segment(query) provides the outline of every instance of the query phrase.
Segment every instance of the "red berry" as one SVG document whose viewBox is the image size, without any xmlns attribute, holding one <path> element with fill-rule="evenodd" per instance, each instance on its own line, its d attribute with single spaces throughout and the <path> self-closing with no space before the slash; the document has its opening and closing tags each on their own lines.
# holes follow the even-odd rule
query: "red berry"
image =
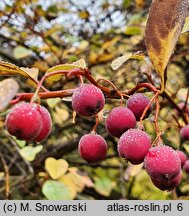
<svg viewBox="0 0 189 216">
<path fill-rule="evenodd" d="M 177 150 L 176 152 L 178 153 L 181 163 L 181 167 L 183 167 L 183 164 L 184 166 L 186 159 L 187 161 L 187 157 L 183 151 Z"/>
<path fill-rule="evenodd" d="M 9 114 L 7 115 L 5 123 L 8 131 L 11 135 L 15 136 L 19 139 L 22 140 L 31 141 L 35 139 L 39 134 L 41 131 L 43 125 L 42 123 L 42 119 L 40 114 L 38 111 L 38 105 L 24 102 L 22 102 L 13 107 Z"/>
<path fill-rule="evenodd" d="M 51 130 L 52 122 L 52 120 L 49 112 L 46 108 L 42 106 L 38 106 L 38 111 L 40 114 L 42 119 L 42 123 L 43 125 L 41 130 L 39 134 L 34 140 L 34 141 L 39 142 L 41 142 L 47 138 Z"/>
<path fill-rule="evenodd" d="M 103 109 L 105 103 L 105 99 L 103 94 L 101 90 L 92 84 L 82 84 L 82 85 L 74 90 L 72 98 L 72 104 L 73 108 L 79 115 L 89 117 L 89 116 L 93 116 Z"/>
<path fill-rule="evenodd" d="M 106 120 L 106 128 L 107 130 L 110 134 L 111 135 L 119 138 L 125 131 L 136 126 L 136 120 L 134 115 L 131 110 L 127 109 L 129 108 L 119 107 L 117 107 L 112 109 L 107 119 Z"/>
<path fill-rule="evenodd" d="M 180 136 L 181 140 L 185 141 L 183 140 L 189 140 L 189 125 L 185 125 L 185 126 L 181 128 L 180 132 Z"/>
<path fill-rule="evenodd" d="M 181 162 L 179 157 L 176 151 L 170 147 L 168 146 L 159 146 L 155 147 L 151 147 L 144 160 L 144 166 L 147 172 L 150 176 L 150 177 L 155 178 L 160 180 L 169 179 L 169 180 L 174 178 L 180 173 L 181 167 Z"/>
<path fill-rule="evenodd" d="M 189 160 L 186 160 L 185 164 L 184 164 L 183 168 L 185 171 L 185 172 L 189 174 Z"/>
<path fill-rule="evenodd" d="M 182 171 L 180 171 L 180 172 L 175 178 L 168 180 L 170 179 L 163 179 L 155 178 L 151 178 L 153 184 L 158 188 L 163 191 L 167 190 L 170 191 L 174 189 L 174 188 L 180 184 L 182 176 Z"/>
<path fill-rule="evenodd" d="M 127 107 L 133 112 L 135 116 L 137 121 L 140 120 L 140 116 L 141 117 L 144 110 L 146 108 L 150 101 L 148 97 L 147 97 L 141 93 L 136 93 L 131 96 L 130 97 L 127 102 Z M 147 118 L 149 115 L 151 111 L 151 107 L 150 107 L 147 112 L 146 116 L 143 118 Z"/>
<path fill-rule="evenodd" d="M 107 144 L 105 140 L 102 136 L 95 134 L 87 134 L 83 136 L 82 136 L 79 142 L 78 150 L 81 157 L 89 163 L 92 163 L 99 162 L 105 159 L 107 151 Z"/>
<path fill-rule="evenodd" d="M 144 158 L 146 155 L 151 146 L 151 140 L 148 134 L 145 132 L 141 130 L 137 129 L 129 129 L 129 130 L 122 134 L 118 143 L 118 149 L 119 155 L 127 160 L 128 160 L 133 164 L 139 164 L 143 162 Z"/>
</svg>

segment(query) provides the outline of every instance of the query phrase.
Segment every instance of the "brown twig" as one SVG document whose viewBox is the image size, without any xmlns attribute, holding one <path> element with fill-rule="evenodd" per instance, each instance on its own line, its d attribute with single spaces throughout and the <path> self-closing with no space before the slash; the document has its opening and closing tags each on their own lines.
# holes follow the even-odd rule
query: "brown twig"
<svg viewBox="0 0 189 216">
<path fill-rule="evenodd" d="M 98 115 L 99 114 L 95 115 L 95 124 L 91 132 L 94 133 L 96 133 L 96 129 L 99 123 L 99 120 Z"/>
<path fill-rule="evenodd" d="M 159 129 L 158 124 L 158 120 L 160 107 L 158 99 L 158 94 L 155 99 L 156 107 L 155 115 L 154 120 L 155 129 L 157 134 L 156 138 L 157 136 L 157 144 L 161 144 L 162 140 L 161 135 L 162 135 L 162 131 L 160 130 Z"/>
<path fill-rule="evenodd" d="M 95 163 L 91 164 L 90 162 L 90 164 L 85 162 L 80 162 L 72 161 L 68 159 L 67 158 L 67 162 L 74 165 L 83 166 L 89 166 L 95 168 L 99 167 L 103 168 L 114 169 L 118 169 L 121 167 L 118 165 L 106 165 L 99 163 Z M 126 168 L 127 166 L 128 165 L 123 165 L 123 168 Z"/>
<path fill-rule="evenodd" d="M 150 83 L 144 82 L 146 83 L 141 83 L 137 84 L 134 88 L 130 90 L 120 91 L 113 91 L 109 88 L 98 84 L 98 80 L 97 82 L 92 76 L 88 68 L 82 69 L 84 68 L 75 68 L 75 69 L 68 71 L 66 70 L 56 71 L 46 74 L 41 80 L 38 85 L 38 91 L 40 86 L 46 78 L 57 74 L 65 74 L 68 76 L 76 75 L 77 76 L 81 76 L 85 77 L 88 81 L 96 86 L 101 89 L 104 94 L 105 94 L 106 98 L 120 98 L 120 94 L 124 98 L 128 98 L 128 96 L 133 94 L 139 90 L 144 88 L 155 93 L 156 94 L 160 95 L 165 98 L 169 101 L 172 107 L 173 107 L 180 113 L 183 120 L 187 125 L 188 123 L 188 119 L 187 117 L 181 108 L 176 104 L 172 98 L 167 92 L 166 90 L 162 93 L 158 92 L 160 90 Z M 58 98 L 68 97 L 72 96 L 74 89 L 65 89 L 67 90 L 54 91 L 42 92 L 38 92 L 38 93 L 39 98 L 42 99 L 53 98 L 60 97 Z M 16 95 L 16 99 L 10 102 L 13 104 L 24 100 L 29 101 L 34 95 L 34 93 L 21 93 Z"/>
<path fill-rule="evenodd" d="M 99 83 L 101 81 L 107 82 L 109 84 L 114 88 L 112 89 L 116 91 L 118 95 L 120 95 L 121 100 L 120 105 L 121 107 L 123 104 L 124 95 L 126 97 L 130 97 L 128 95 L 121 93 L 115 85 L 110 81 L 106 79 L 102 78 L 99 79 L 95 82 Z"/>
<path fill-rule="evenodd" d="M 186 125 L 187 123 L 188 125 L 188 119 L 184 112 L 183 111 L 178 105 L 167 92 L 166 89 L 161 95 L 168 100 L 172 107 L 173 107 L 178 111 L 182 118 Z"/>
<path fill-rule="evenodd" d="M 156 110 L 154 120 L 155 128 L 157 132 L 159 132 L 158 121 L 158 119 L 160 107 L 158 99 L 158 94 L 156 95 L 155 96 Z"/>
<path fill-rule="evenodd" d="M 12 15 L 16 12 L 17 7 L 18 7 L 20 2 L 22 1 L 20 0 L 16 0 L 18 1 L 14 2 L 14 6 L 13 4 L 11 12 L 7 15 L 8 14 L 5 14 L 1 9 L 1 13 L 2 11 L 4 15 L 5 16 L 8 18 L 0 25 L 0 29 L 1 28 L 6 25 L 9 20 L 10 20 Z"/>
<path fill-rule="evenodd" d="M 173 118 L 176 122 L 179 129 L 181 129 L 181 126 L 176 116 L 173 114 L 172 116 Z"/>
<path fill-rule="evenodd" d="M 140 118 L 140 127 L 142 130 L 143 126 L 143 123 L 142 122 L 144 118 L 146 115 L 146 114 L 154 100 L 158 97 L 159 93 L 158 90 L 155 95 L 154 93 L 154 95 L 148 104 L 145 108 L 143 112 L 141 117 Z M 158 113 L 157 114 L 158 116 Z"/>
<path fill-rule="evenodd" d="M 1 153 L 0 156 L 4 169 L 5 173 L 5 180 L 6 178 L 5 183 L 5 189 L 6 195 L 5 193 L 6 199 L 9 199 L 10 195 L 10 185 L 9 187 L 10 183 L 9 174 L 9 169 L 3 156 L 2 155 Z"/>
<path fill-rule="evenodd" d="M 184 105 L 183 109 L 185 112 L 185 110 L 187 106 L 189 95 L 189 90 L 188 88 L 187 94 Z"/>
</svg>

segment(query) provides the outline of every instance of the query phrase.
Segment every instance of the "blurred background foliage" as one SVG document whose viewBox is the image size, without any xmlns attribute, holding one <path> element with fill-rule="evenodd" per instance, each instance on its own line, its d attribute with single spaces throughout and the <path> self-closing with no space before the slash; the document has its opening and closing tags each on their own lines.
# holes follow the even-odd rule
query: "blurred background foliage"
<svg viewBox="0 0 189 216">
<path fill-rule="evenodd" d="M 112 69 L 112 61 L 118 57 L 139 51 L 145 54 L 144 32 L 148 11 L 151 1 L 147 0 L 100 0 L 96 1 L 90 0 L 38 0 L 0 0 L 0 60 L 11 62 L 19 67 L 38 68 L 40 79 L 50 67 L 58 64 L 71 63 L 83 58 L 95 79 L 104 78 L 113 82 L 120 90 L 131 89 L 139 82 L 146 80 L 147 67 L 144 61 L 134 60 L 129 60 L 117 70 Z M 95 122 L 94 118 L 83 118 L 77 115 L 75 124 L 72 123 L 72 111 L 70 98 L 41 100 L 41 102 L 51 113 L 53 120 L 52 131 L 47 140 L 39 144 L 20 141 L 8 135 L 4 126 L 5 115 L 12 106 L 1 107 L 0 120 L 1 135 L 0 144 L 0 154 L 4 161 L 0 160 L 0 199 L 5 199 L 5 168 L 8 167 L 10 178 L 10 185 L 11 199 L 176 199 L 189 199 L 189 176 L 184 171 L 182 181 L 175 192 L 163 192 L 153 186 L 149 178 L 143 169 L 142 165 L 134 166 L 121 160 L 117 153 L 117 139 L 108 135 L 104 126 L 105 111 L 120 104 L 120 100 L 107 99 L 104 110 L 99 114 L 100 123 L 96 131 L 107 140 L 109 147 L 107 159 L 101 163 L 89 165 L 78 156 L 77 147 L 79 139 L 82 135 L 90 132 Z M 189 83 L 189 37 L 186 32 L 180 38 L 173 56 L 168 67 L 167 89 L 171 96 L 178 104 L 185 100 Z M 159 120 L 160 127 L 164 130 L 164 142 L 176 149 L 182 149 L 189 156 L 189 149 L 188 143 L 180 143 L 177 123 L 173 118 L 173 114 L 176 115 L 180 124 L 184 124 L 178 114 L 165 99 L 161 98 L 161 108 Z M 51 90 L 75 88 L 78 84 L 78 79 L 63 77 L 57 82 L 46 82 L 45 86 Z M 28 79 L 16 75 L 14 79 L 19 85 L 19 92 L 33 92 L 34 88 Z M 145 129 L 154 139 L 153 113 L 144 122 Z M 3 83 L 7 77 L 0 77 L 0 98 L 7 92 L 6 88 L 7 84 Z M 152 76 L 155 84 L 160 85 L 159 76 L 152 71 Z M 151 92 L 145 92 L 147 96 L 152 97 Z"/>
</svg>

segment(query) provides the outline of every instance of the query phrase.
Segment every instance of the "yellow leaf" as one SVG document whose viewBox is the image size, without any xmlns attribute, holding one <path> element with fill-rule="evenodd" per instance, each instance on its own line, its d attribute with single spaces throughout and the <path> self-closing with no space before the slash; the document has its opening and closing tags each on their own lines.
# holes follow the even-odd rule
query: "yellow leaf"
<svg viewBox="0 0 189 216">
<path fill-rule="evenodd" d="M 54 158 L 50 157 L 45 160 L 45 168 L 51 177 L 53 179 L 57 179 L 59 178 L 67 172 L 69 164 L 68 166 L 68 164 L 66 160 L 62 159 L 57 160 Z"/>
<path fill-rule="evenodd" d="M 19 68 L 23 70 L 33 78 L 36 80 L 38 80 L 39 69 L 37 68 L 28 68 L 20 67 L 22 68 Z"/>
<path fill-rule="evenodd" d="M 179 99 L 179 100 L 184 101 L 185 101 L 187 97 L 188 89 L 184 88 L 179 88 L 178 93 L 177 91 L 177 95 Z"/>
<path fill-rule="evenodd" d="M 182 29 L 182 33 L 185 33 L 189 31 L 189 16 L 188 16 L 185 21 L 185 23 Z"/>
<path fill-rule="evenodd" d="M 90 15 L 88 11 L 82 11 L 78 13 L 79 17 L 83 19 L 88 19 Z"/>
<path fill-rule="evenodd" d="M 0 62 L 0 75 L 4 76 L 17 75 L 21 75 L 28 78 L 33 82 L 36 84 L 39 82 L 33 77 L 32 78 L 33 74 L 31 76 L 31 70 L 29 73 L 28 69 L 24 69 L 24 70 L 13 64 L 7 62 L 1 61 Z"/>
<path fill-rule="evenodd" d="M 112 54 L 105 54 L 99 55 L 97 60 L 99 61 L 97 62 L 103 63 L 101 62 L 106 62 L 112 60 L 114 58 L 114 54 L 110 53 Z"/>
<path fill-rule="evenodd" d="M 46 102 L 51 109 L 55 108 L 60 101 L 61 103 L 61 99 L 59 98 L 50 98 L 46 100 Z"/>
<path fill-rule="evenodd" d="M 188 12 L 189 4 L 188 0 L 164 0 L 158 1 L 160 0 L 154 0 L 151 5 L 146 27 L 145 34 L 147 51 L 149 56 L 156 71 L 156 72 L 160 74 L 162 80 L 161 87 L 161 91 L 165 90 L 164 89 L 164 80 L 165 70 L 172 54 L 183 26 L 186 17 Z"/>
<path fill-rule="evenodd" d="M 55 108 L 55 112 L 53 112 L 53 118 L 54 122 L 60 125 L 61 126 L 63 122 L 67 120 L 69 117 L 69 112 L 64 108 L 63 108 L 56 106 Z"/>
<path fill-rule="evenodd" d="M 85 186 L 84 183 L 83 183 L 81 178 L 78 174 L 74 173 L 67 173 L 67 174 L 60 177 L 59 180 L 61 182 L 73 189 L 74 189 L 74 191 L 78 192 L 82 192 Z"/>
<path fill-rule="evenodd" d="M 63 27 L 60 25 L 55 25 L 55 26 L 49 29 L 44 33 L 45 37 L 52 36 L 52 34 L 56 32 L 63 31 Z"/>
<path fill-rule="evenodd" d="M 138 8 L 142 9 L 143 8 L 145 4 L 145 0 L 135 0 L 135 3 Z"/>
<path fill-rule="evenodd" d="M 117 36 L 115 37 L 111 40 L 107 41 L 103 44 L 102 49 L 106 49 L 110 47 L 111 46 L 112 46 L 118 41 L 121 39 L 120 36 Z"/>
<path fill-rule="evenodd" d="M 86 64 L 84 59 L 81 59 L 77 61 L 72 63 L 73 64 L 65 64 L 57 65 L 49 69 L 48 69 L 46 73 L 48 73 L 58 71 L 64 70 L 69 72 L 71 70 L 75 68 L 83 68 L 87 65 Z M 47 80 L 52 81 L 56 81 L 60 80 L 63 75 L 61 74 L 57 75 L 50 76 L 50 77 L 45 80 L 49 81 Z"/>
<path fill-rule="evenodd" d="M 32 55 L 32 51 L 26 48 L 21 46 L 16 46 L 18 47 L 14 48 L 13 52 L 14 56 L 18 59 L 24 58 Z"/>
<path fill-rule="evenodd" d="M 187 152 L 188 154 L 189 152 L 189 145 L 188 144 L 184 144 L 183 146 Z"/>
<path fill-rule="evenodd" d="M 83 68 L 83 69 L 87 67 L 86 63 L 84 59 L 81 59 L 75 62 L 73 62 L 73 65 Z"/>
<path fill-rule="evenodd" d="M 36 146 L 35 147 L 29 146 L 23 147 L 20 151 L 21 156 L 26 160 L 31 161 L 33 161 L 38 153 L 43 149 L 43 146 L 41 145 Z"/>
<path fill-rule="evenodd" d="M 84 40 L 80 43 L 79 48 L 79 49 L 84 50 L 89 46 L 89 42 L 86 40 Z"/>
<path fill-rule="evenodd" d="M 127 53 L 117 58 L 112 61 L 111 66 L 113 70 L 117 70 L 121 65 L 122 67 L 122 64 L 126 62 L 132 55 L 132 53 Z"/>
<path fill-rule="evenodd" d="M 112 61 L 111 66 L 113 70 L 116 70 L 120 67 L 126 62 L 130 59 L 134 59 L 143 60 L 145 59 L 145 57 L 143 54 L 139 54 L 135 53 L 137 54 L 127 53 L 119 57 Z"/>
<path fill-rule="evenodd" d="M 128 180 L 130 176 L 135 176 L 142 170 L 143 164 L 142 163 L 138 165 L 134 165 L 130 164 L 126 169 L 124 175 L 124 179 L 127 181 Z"/>
<path fill-rule="evenodd" d="M 37 61 L 35 61 L 35 64 L 34 62 L 33 67 L 40 69 L 39 70 L 39 71 L 44 72 L 46 72 L 49 68 L 47 64 L 48 63 L 40 60 Z"/>
<path fill-rule="evenodd" d="M 92 64 L 96 64 L 97 62 L 98 55 L 94 52 L 90 52 L 89 58 L 89 62 Z"/>
<path fill-rule="evenodd" d="M 73 173 L 79 175 L 80 178 L 82 182 L 83 182 L 86 187 L 90 188 L 94 187 L 94 184 L 90 177 L 85 174 L 81 173 L 78 169 L 78 168 L 75 167 L 71 167 L 68 169 L 70 173 Z"/>
</svg>

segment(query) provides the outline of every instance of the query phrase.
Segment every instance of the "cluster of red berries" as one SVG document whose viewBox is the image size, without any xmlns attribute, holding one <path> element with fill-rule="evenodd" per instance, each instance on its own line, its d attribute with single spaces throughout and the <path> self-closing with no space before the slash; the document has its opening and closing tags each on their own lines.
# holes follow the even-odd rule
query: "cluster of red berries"
<svg viewBox="0 0 189 216">
<path fill-rule="evenodd" d="M 186 125 L 182 127 L 180 131 L 180 137 L 182 141 L 189 141 L 189 125 Z M 183 168 L 185 171 L 185 172 L 189 174 L 189 160 L 184 153 L 178 153 L 181 155 L 179 155 L 181 159 L 181 161 Z"/>
<path fill-rule="evenodd" d="M 136 125 L 150 101 L 146 96 L 140 93 L 135 93 L 127 100 L 127 107 L 116 107 L 112 109 L 105 122 L 105 126 L 108 133 L 112 136 L 119 138 L 117 149 L 120 156 L 133 164 L 139 164 L 144 162 L 144 167 L 155 186 L 162 190 L 172 190 L 180 183 L 182 174 L 181 167 L 181 160 L 183 165 L 183 160 L 180 151 L 176 152 L 173 148 L 163 145 L 159 145 L 155 147 L 152 147 L 151 140 L 148 134 L 140 129 L 136 129 Z M 79 115 L 87 117 L 96 115 L 100 111 L 103 109 L 105 102 L 104 96 L 101 90 L 92 84 L 83 84 L 75 90 L 72 99 L 72 104 L 73 108 Z M 82 137 L 81 137 L 78 148 L 80 156 L 89 163 L 99 162 L 105 159 L 108 147 L 107 143 L 103 137 L 93 132 Z M 151 105 L 146 115 L 144 118 L 147 118 L 152 108 Z"/>
<path fill-rule="evenodd" d="M 42 106 L 35 103 L 33 103 L 21 102 L 13 107 L 7 116 L 5 121 L 6 127 L 9 133 L 17 138 L 17 139 L 29 141 L 41 142 L 46 139 L 49 134 L 51 130 L 52 122 L 50 114 L 46 108 Z"/>
<path fill-rule="evenodd" d="M 170 147 L 161 144 L 155 147 L 152 147 L 151 139 L 145 131 L 136 128 L 137 123 L 140 119 L 146 107 L 149 105 L 150 101 L 146 96 L 140 93 L 136 93 L 131 95 L 127 102 L 127 107 L 122 106 L 113 108 L 106 119 L 105 124 L 107 131 L 111 136 L 119 138 L 117 149 L 120 156 L 134 165 L 144 162 L 144 168 L 149 175 L 154 185 L 162 190 L 172 190 L 180 183 L 182 174 L 181 167 L 183 167 L 185 171 L 189 173 L 189 161 L 184 153 L 180 151 L 176 151 Z M 51 116 L 46 108 L 38 104 L 33 103 L 21 102 L 12 108 L 6 118 L 6 127 L 9 133 L 21 140 L 41 142 L 46 139 L 50 132 L 52 124 Z M 72 102 L 72 106 L 75 112 L 82 116 L 88 117 L 95 116 L 98 112 L 102 110 L 105 104 L 105 99 L 104 95 L 100 89 L 92 84 L 81 84 L 73 93 Z M 78 149 L 80 156 L 89 163 L 99 162 L 105 159 L 108 150 L 108 146 L 104 138 L 93 131 L 92 132 L 81 137 L 79 142 Z M 189 139 L 189 124 L 181 129 L 180 134 L 182 140 L 186 140 Z M 143 118 L 147 118 L 151 111 L 152 107 L 150 106 L 145 117 Z"/>
</svg>

